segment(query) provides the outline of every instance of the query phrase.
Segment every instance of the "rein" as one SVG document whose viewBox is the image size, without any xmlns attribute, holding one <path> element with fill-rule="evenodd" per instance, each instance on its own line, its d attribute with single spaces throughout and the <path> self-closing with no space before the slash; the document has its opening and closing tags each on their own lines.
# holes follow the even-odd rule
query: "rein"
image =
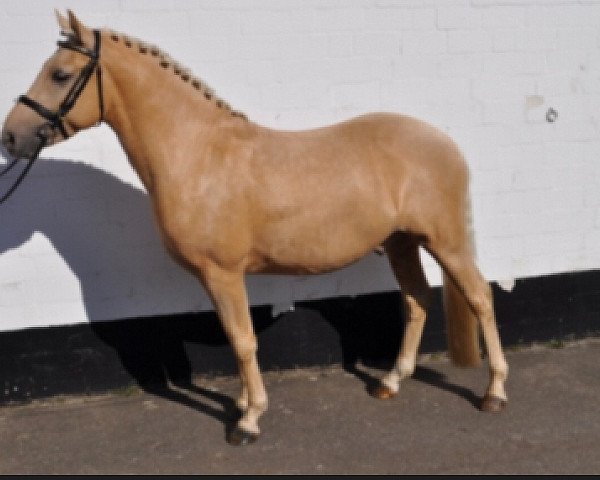
<svg viewBox="0 0 600 480">
<path fill-rule="evenodd" d="M 40 142 L 34 154 L 25 167 L 19 175 L 16 180 L 6 193 L 0 198 L 0 205 L 4 203 L 14 192 L 21 183 L 33 165 L 34 161 L 38 156 L 41 150 L 45 147 L 47 142 L 47 138 L 41 135 L 38 135 L 38 138 L 40 138 Z M 0 173 L 0 177 L 1 177 L 8 173 L 17 163 L 19 159 L 15 159 Z"/>
<path fill-rule="evenodd" d="M 81 71 L 79 76 L 56 111 L 52 111 L 36 101 L 22 94 L 17 101 L 32 109 L 42 117 L 48 120 L 48 124 L 43 125 L 37 133 L 40 143 L 25 167 L 9 190 L 0 199 L 0 205 L 8 199 L 21 183 L 30 170 L 42 149 L 47 145 L 48 137 L 42 131 L 44 126 L 48 125 L 54 130 L 59 130 L 64 139 L 70 138 L 64 124 L 64 119 L 74 106 L 95 70 L 96 72 L 100 117 L 98 123 L 104 119 L 104 106 L 102 84 L 102 71 L 99 64 L 101 37 L 99 30 L 93 30 L 95 42 L 93 50 L 74 44 L 68 40 L 57 41 L 59 47 L 69 49 L 86 56 L 91 59 Z M 8 173 L 17 163 L 19 159 L 15 159 L 0 172 L 0 178 Z"/>
</svg>

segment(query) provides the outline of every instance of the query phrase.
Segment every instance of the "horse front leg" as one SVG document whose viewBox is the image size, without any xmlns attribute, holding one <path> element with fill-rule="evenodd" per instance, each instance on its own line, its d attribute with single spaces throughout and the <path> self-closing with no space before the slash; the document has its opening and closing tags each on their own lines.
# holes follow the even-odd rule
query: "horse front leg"
<svg viewBox="0 0 600 480">
<path fill-rule="evenodd" d="M 204 285 L 211 297 L 224 330 L 234 351 L 238 364 L 242 386 L 242 392 L 237 404 L 243 413 L 235 428 L 228 432 L 227 437 L 228 442 L 235 445 L 243 445 L 254 442 L 260 434 L 258 420 L 267 408 L 267 396 L 261 376 L 256 356 L 257 342 L 250 315 L 243 272 L 231 272 L 212 266 L 201 271 L 201 278 Z"/>
</svg>

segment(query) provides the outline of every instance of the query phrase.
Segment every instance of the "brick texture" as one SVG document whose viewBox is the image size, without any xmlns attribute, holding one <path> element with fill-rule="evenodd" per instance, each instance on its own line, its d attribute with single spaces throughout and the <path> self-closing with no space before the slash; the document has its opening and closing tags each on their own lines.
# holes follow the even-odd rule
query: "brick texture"
<svg viewBox="0 0 600 480">
<path fill-rule="evenodd" d="M 257 122 L 280 130 L 317 127 L 370 111 L 394 111 L 417 116 L 448 132 L 463 149 L 471 169 L 474 218 L 479 265 L 487 279 L 494 280 L 598 268 L 600 264 L 600 1 L 504 0 L 80 0 L 74 10 L 88 25 L 111 27 L 161 46 L 215 89 L 227 101 Z M 174 264 L 163 252 L 144 192 L 111 131 L 102 125 L 48 150 L 14 198 L 0 210 L 0 330 L 210 309 L 210 303 L 194 279 Z M 61 0 L 4 0 L 0 11 L 1 111 L 7 113 L 17 95 L 25 91 L 46 57 L 52 53 L 58 32 L 52 9 L 70 6 Z M 312 278 L 250 277 L 250 297 L 254 304 L 273 303 L 279 310 L 303 299 L 395 289 L 385 258 L 370 257 L 340 272 Z M 439 268 L 426 257 L 427 273 L 433 285 L 440 282 Z M 545 116 L 551 107 L 559 114 L 552 123 Z"/>
</svg>

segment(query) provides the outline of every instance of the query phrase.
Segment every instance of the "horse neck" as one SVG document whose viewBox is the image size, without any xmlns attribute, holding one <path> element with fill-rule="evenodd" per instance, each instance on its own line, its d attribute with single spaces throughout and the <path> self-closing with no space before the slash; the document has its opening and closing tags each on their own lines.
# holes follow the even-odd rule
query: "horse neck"
<svg viewBox="0 0 600 480">
<path fill-rule="evenodd" d="M 130 40 L 111 40 L 111 35 L 105 32 L 101 57 L 101 64 L 103 71 L 103 85 L 106 105 L 105 120 L 116 133 L 131 163 L 147 189 L 152 191 L 153 179 L 167 171 L 176 159 L 182 145 L 188 145 L 188 155 L 190 140 L 195 147 L 204 144 L 221 120 L 231 116 L 231 112 L 215 101 L 207 98 L 195 87 L 174 72 L 174 63 L 167 65 L 149 51 L 140 54 L 140 45 Z"/>
</svg>

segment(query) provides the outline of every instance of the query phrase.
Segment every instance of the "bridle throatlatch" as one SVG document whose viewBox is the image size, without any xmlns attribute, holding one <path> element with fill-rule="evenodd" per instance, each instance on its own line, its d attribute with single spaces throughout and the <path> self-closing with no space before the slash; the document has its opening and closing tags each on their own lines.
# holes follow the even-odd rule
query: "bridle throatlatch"
<svg viewBox="0 0 600 480">
<path fill-rule="evenodd" d="M 96 73 L 100 115 L 98 124 L 104 119 L 104 106 L 102 84 L 102 71 L 99 64 L 101 41 L 101 35 L 99 30 L 93 30 L 95 43 L 91 50 L 81 45 L 76 44 L 69 40 L 61 40 L 56 43 L 61 48 L 66 48 L 89 57 L 89 61 L 81 71 L 78 77 L 57 110 L 53 111 L 25 95 L 19 96 L 18 101 L 29 107 L 49 122 L 39 129 L 37 135 L 40 140 L 38 147 L 17 179 L 5 195 L 0 198 L 0 204 L 6 201 L 21 183 L 29 171 L 40 152 L 48 142 L 48 137 L 43 133 L 44 127 L 49 126 L 54 130 L 58 130 L 65 140 L 70 137 L 65 127 L 64 119 L 74 106 L 95 71 Z M 0 178 L 8 173 L 17 163 L 19 159 L 15 159 L 0 172 Z"/>
</svg>

